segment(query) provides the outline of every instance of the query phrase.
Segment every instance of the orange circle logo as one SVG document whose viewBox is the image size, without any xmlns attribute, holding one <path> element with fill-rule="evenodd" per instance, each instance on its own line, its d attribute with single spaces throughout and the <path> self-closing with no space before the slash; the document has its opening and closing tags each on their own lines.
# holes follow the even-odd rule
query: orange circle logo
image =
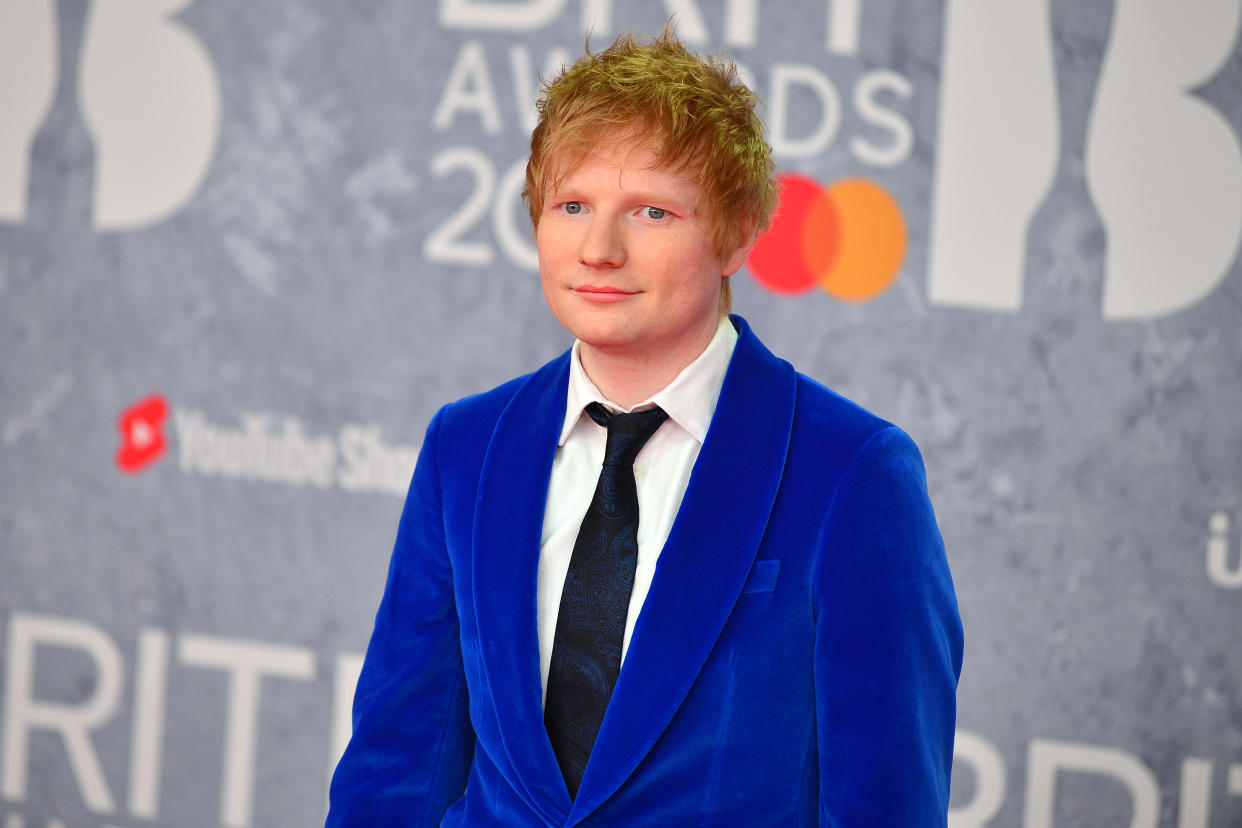
<svg viewBox="0 0 1242 828">
<path fill-rule="evenodd" d="M 801 294 L 817 285 L 837 299 L 854 302 L 869 300 L 885 290 L 897 277 L 906 254 L 907 232 L 903 212 L 893 197 L 883 188 L 869 180 L 860 178 L 843 179 L 826 188 L 807 176 L 793 174 L 781 176 L 782 192 L 776 214 L 769 230 L 758 239 L 748 259 L 749 268 L 760 285 L 780 294 Z"/>
</svg>

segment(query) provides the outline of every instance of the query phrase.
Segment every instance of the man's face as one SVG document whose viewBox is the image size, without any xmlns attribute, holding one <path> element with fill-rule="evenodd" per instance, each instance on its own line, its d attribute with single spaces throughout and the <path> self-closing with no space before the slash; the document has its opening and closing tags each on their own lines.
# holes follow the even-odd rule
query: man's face
<svg viewBox="0 0 1242 828">
<path fill-rule="evenodd" d="M 693 174 L 652 167 L 657 155 L 651 142 L 602 143 L 556 188 L 547 189 L 535 236 L 545 298 L 557 319 L 582 342 L 600 352 L 689 364 L 710 341 L 718 323 L 721 279 L 738 270 L 749 249 L 742 245 L 723 262 L 714 251 L 710 216 L 699 208 L 699 190 Z"/>
</svg>

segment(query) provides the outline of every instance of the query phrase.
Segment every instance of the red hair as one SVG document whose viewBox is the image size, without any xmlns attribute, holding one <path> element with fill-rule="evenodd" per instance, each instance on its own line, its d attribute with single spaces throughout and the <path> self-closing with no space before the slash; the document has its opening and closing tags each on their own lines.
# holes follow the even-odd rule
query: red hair
<svg viewBox="0 0 1242 828">
<path fill-rule="evenodd" d="M 658 37 L 622 36 L 601 52 L 592 52 L 588 43 L 585 55 L 543 87 L 538 105 L 539 119 L 533 133 L 523 196 L 537 228 L 545 194 L 574 169 L 606 135 L 637 143 L 653 139 L 657 146 L 657 166 L 694 173 L 711 222 L 715 252 L 722 260 L 768 226 L 779 193 L 771 154 L 756 107 L 760 99 L 739 81 L 732 61 L 692 53 L 676 38 L 670 22 Z M 722 312 L 728 312 L 731 299 L 727 278 L 722 285 Z"/>
</svg>

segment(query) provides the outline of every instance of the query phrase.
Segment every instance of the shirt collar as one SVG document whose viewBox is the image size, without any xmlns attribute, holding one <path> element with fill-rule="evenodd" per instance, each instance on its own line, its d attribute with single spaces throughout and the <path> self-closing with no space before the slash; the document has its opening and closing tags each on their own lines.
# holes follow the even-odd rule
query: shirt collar
<svg viewBox="0 0 1242 828">
<path fill-rule="evenodd" d="M 702 444 L 705 440 L 738 335 L 727 315 L 722 315 L 715 334 L 703 352 L 680 372 L 674 380 L 647 400 L 627 410 L 636 410 L 655 404 L 663 409 L 671 419 Z M 563 446 L 587 404 L 598 401 L 615 410 L 626 410 L 606 398 L 588 376 L 580 361 L 580 341 L 575 341 L 572 348 L 565 417 L 557 444 Z"/>
</svg>

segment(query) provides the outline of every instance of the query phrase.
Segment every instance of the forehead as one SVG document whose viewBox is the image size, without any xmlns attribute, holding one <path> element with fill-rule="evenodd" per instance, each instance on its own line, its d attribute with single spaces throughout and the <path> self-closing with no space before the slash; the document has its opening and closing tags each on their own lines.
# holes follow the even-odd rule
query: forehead
<svg viewBox="0 0 1242 828">
<path fill-rule="evenodd" d="M 698 194 L 697 169 L 695 165 L 665 158 L 662 145 L 653 137 L 603 138 L 571 147 L 565 147 L 553 155 L 543 186 L 544 191 L 549 193 L 590 182 L 606 183 L 614 174 L 617 186 L 621 189 L 658 187 L 684 192 L 691 191 L 696 199 Z"/>
</svg>

